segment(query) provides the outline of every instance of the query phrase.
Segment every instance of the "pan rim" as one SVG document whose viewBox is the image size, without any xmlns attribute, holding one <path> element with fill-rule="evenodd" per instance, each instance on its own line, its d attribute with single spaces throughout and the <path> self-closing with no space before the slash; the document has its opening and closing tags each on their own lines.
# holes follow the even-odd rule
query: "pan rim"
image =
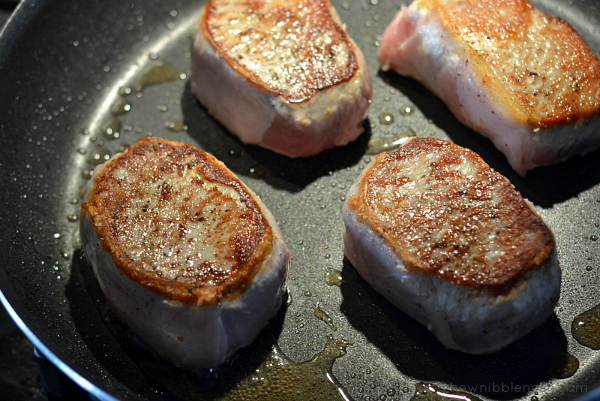
<svg viewBox="0 0 600 401">
<path fill-rule="evenodd" d="M 63 361 L 50 350 L 33 332 L 22 319 L 9 302 L 2 289 L 0 289 L 0 301 L 14 322 L 33 345 L 35 349 L 42 353 L 50 362 L 74 382 L 93 396 L 98 398 L 101 401 L 118 401 L 118 399 L 109 394 L 95 385 Z"/>
</svg>

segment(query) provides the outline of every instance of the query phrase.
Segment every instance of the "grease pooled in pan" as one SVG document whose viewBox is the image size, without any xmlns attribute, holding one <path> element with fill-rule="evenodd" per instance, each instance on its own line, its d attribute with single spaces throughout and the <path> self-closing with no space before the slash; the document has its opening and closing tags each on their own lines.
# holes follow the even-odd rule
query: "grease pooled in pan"
<svg viewBox="0 0 600 401">
<path fill-rule="evenodd" d="M 599 305 L 575 317 L 572 323 L 571 328 L 572 335 L 578 343 L 594 350 L 600 350 L 600 305 Z"/>
<path fill-rule="evenodd" d="M 394 136 L 390 137 L 379 137 L 373 138 L 369 141 L 367 149 L 365 153 L 371 155 L 376 155 L 384 151 L 392 151 L 398 148 L 405 142 L 407 138 L 414 137 L 417 135 L 412 129 L 409 129 L 404 132 Z"/>
<path fill-rule="evenodd" d="M 564 379 L 568 378 L 572 376 L 576 373 L 579 368 L 580 363 L 578 359 L 572 355 L 566 352 L 562 352 L 550 358 L 547 365 L 547 373 L 552 377 L 560 379 Z"/>
<path fill-rule="evenodd" d="M 339 287 L 342 285 L 343 279 L 342 272 L 338 270 L 330 268 L 328 268 L 325 272 L 325 279 L 326 283 L 330 286 L 334 286 L 334 285 Z"/>
<path fill-rule="evenodd" d="M 334 323 L 332 318 L 321 308 L 320 302 L 315 303 L 314 312 L 315 317 L 316 317 L 324 322 L 333 330 L 337 330 L 337 328 Z"/>
<path fill-rule="evenodd" d="M 153 61 L 137 78 L 135 81 L 135 88 L 137 92 L 140 92 L 147 87 L 153 85 L 160 84 L 180 79 L 185 79 L 186 77 L 185 73 L 173 67 L 166 63 L 159 61 Z M 151 59 L 156 59 L 156 55 L 151 55 Z"/>
<path fill-rule="evenodd" d="M 289 358 L 276 346 L 252 376 L 240 382 L 225 396 L 219 399 L 226 401 L 233 400 L 245 401 L 256 400 L 272 401 L 279 400 L 295 400 L 299 401 L 316 400 L 349 400 L 350 398 L 342 384 L 336 379 L 332 372 L 333 361 L 346 354 L 347 341 L 335 339 L 329 334 L 324 349 L 308 361 L 299 363 L 293 361 Z"/>
</svg>

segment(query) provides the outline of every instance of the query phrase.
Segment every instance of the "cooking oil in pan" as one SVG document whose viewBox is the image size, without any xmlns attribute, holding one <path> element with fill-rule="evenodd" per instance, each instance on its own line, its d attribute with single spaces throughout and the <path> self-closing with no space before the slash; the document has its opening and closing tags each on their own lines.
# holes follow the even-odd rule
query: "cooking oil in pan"
<svg viewBox="0 0 600 401">
<path fill-rule="evenodd" d="M 467 392 L 449 390 L 441 388 L 432 384 L 420 383 L 415 384 L 415 393 L 411 399 L 412 400 L 435 401 L 448 401 L 452 400 L 471 401 L 477 401 L 481 399 Z"/>
<path fill-rule="evenodd" d="M 308 361 L 299 363 L 291 361 L 276 345 L 266 359 L 252 375 L 238 384 L 226 395 L 218 399 L 225 400 L 296 400 L 300 401 L 309 400 L 349 400 L 350 398 L 345 389 L 332 373 L 333 361 L 346 354 L 347 341 L 335 339 L 330 335 L 323 350 Z"/>
<path fill-rule="evenodd" d="M 414 111 L 414 108 L 410 105 L 405 105 L 401 107 L 400 110 L 401 115 L 406 116 L 412 115 Z"/>
<path fill-rule="evenodd" d="M 153 61 L 137 78 L 135 81 L 135 89 L 139 92 L 149 86 L 163 83 L 180 79 L 185 79 L 185 74 L 181 71 L 163 62 Z"/>
<path fill-rule="evenodd" d="M 120 135 L 119 133 L 121 126 L 121 124 L 119 120 L 113 117 L 112 117 L 103 123 L 101 130 L 104 136 L 108 139 L 118 139 Z"/>
<path fill-rule="evenodd" d="M 570 377 L 574 375 L 577 371 L 579 367 L 579 360 L 575 357 L 565 352 L 561 352 L 550 359 L 547 366 L 547 373 L 552 377 L 560 379 L 565 379 Z"/>
<path fill-rule="evenodd" d="M 338 270 L 330 268 L 328 268 L 325 272 L 325 279 L 326 283 L 330 286 L 335 286 L 333 285 L 340 287 L 343 281 L 342 272 Z"/>
<path fill-rule="evenodd" d="M 131 109 L 131 105 L 129 101 L 125 98 L 124 97 L 120 97 L 112 104 L 111 109 L 111 113 L 114 115 L 121 115 L 126 113 L 130 111 Z"/>
<path fill-rule="evenodd" d="M 81 173 L 81 177 L 86 180 L 88 180 L 92 177 L 93 173 L 93 170 L 91 169 L 83 169 Z"/>
<path fill-rule="evenodd" d="M 333 320 L 321 307 L 319 302 L 317 302 L 314 309 L 314 313 L 315 317 L 316 317 L 323 321 L 333 330 L 337 330 L 336 326 L 334 325 Z"/>
<path fill-rule="evenodd" d="M 87 162 L 90 164 L 95 165 L 99 165 L 109 160 L 111 156 L 110 157 L 110 153 L 107 149 L 99 148 L 92 152 L 92 154 L 88 157 Z"/>
<path fill-rule="evenodd" d="M 599 305 L 591 309 L 582 313 L 574 318 L 571 327 L 571 332 L 576 341 L 582 345 L 590 348 L 596 350 L 600 349 L 600 305 Z"/>
<path fill-rule="evenodd" d="M 416 133 L 411 129 L 409 129 L 404 132 L 400 134 L 393 137 L 379 137 L 373 138 L 369 141 L 367 149 L 365 154 L 374 155 L 378 154 L 384 151 L 392 151 L 396 149 L 402 145 L 408 138 L 415 137 Z"/>
<path fill-rule="evenodd" d="M 392 114 L 388 112 L 382 112 L 380 115 L 379 119 L 381 124 L 385 125 L 389 125 L 393 124 L 394 120 L 394 118 Z"/>
<path fill-rule="evenodd" d="M 186 131 L 188 130 L 188 126 L 182 121 L 168 121 L 165 125 L 166 128 L 170 131 L 175 132 Z"/>
</svg>

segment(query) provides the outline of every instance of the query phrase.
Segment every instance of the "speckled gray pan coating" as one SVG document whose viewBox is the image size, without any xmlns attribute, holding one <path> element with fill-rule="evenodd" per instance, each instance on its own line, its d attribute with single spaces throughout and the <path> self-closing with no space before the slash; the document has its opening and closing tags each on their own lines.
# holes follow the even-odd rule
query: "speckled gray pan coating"
<svg viewBox="0 0 600 401">
<path fill-rule="evenodd" d="M 104 323 L 101 296 L 88 265 L 83 261 L 77 237 L 78 223 L 70 221 L 80 206 L 80 191 L 97 155 L 113 154 L 146 133 L 192 144 L 214 154 L 260 196 L 278 221 L 291 253 L 288 304 L 263 336 L 266 350 L 275 341 L 292 360 L 305 361 L 323 349 L 328 334 L 350 342 L 346 355 L 336 360 L 332 371 L 354 399 L 408 399 L 418 382 L 434 383 L 444 388 L 471 390 L 480 396 L 501 399 L 566 399 L 589 394 L 600 382 L 600 353 L 580 345 L 571 336 L 570 325 L 576 315 L 600 303 L 600 155 L 598 151 L 561 164 L 531 171 L 525 178 L 518 177 L 490 142 L 462 126 L 441 102 L 415 81 L 379 71 L 375 56 L 379 36 L 403 2 L 388 0 L 333 1 L 349 32 L 365 54 L 374 78 L 374 95 L 364 134 L 351 144 L 311 158 L 292 160 L 254 146 L 244 146 L 210 117 L 190 93 L 187 76 L 155 85 L 144 85 L 136 96 L 135 81 L 150 64 L 163 62 L 187 75 L 190 69 L 190 31 L 202 5 L 197 1 L 24 1 L 0 38 L 0 195 L 3 207 L 0 216 L 2 255 L 0 271 L 0 290 L 32 338 L 65 364 L 60 366 L 106 393 L 124 399 L 162 399 L 162 386 L 152 380 L 121 346 Z M 478 152 L 491 166 L 507 176 L 534 205 L 555 234 L 563 276 L 562 295 L 554 314 L 544 325 L 499 353 L 479 358 L 444 349 L 430 332 L 387 302 L 363 281 L 343 256 L 341 211 L 346 191 L 372 157 L 366 152 L 369 140 L 400 135 L 410 129 L 420 136 L 444 137 Z M 600 9 L 596 0 L 575 1 L 573 5 L 559 0 L 536 1 L 546 12 L 564 17 L 582 34 L 597 55 L 600 51 Z M 580 366 L 573 378 L 553 379 L 547 372 L 547 364 L 566 351 L 580 360 Z M 261 352 L 244 352 L 236 361 L 251 370 L 261 361 Z M 324 277 L 329 268 L 342 272 L 343 285 L 330 287 Z M 331 318 L 330 326 L 315 316 L 316 307 Z M 176 127 L 185 124 L 188 130 L 172 131 L 166 126 Z M 413 112 L 401 113 L 408 106 Z"/>
</svg>

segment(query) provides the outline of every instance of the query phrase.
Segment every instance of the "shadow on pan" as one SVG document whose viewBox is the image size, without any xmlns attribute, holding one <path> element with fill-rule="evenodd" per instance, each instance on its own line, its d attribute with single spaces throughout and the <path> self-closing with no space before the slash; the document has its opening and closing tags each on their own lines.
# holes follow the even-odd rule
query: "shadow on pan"
<svg viewBox="0 0 600 401">
<path fill-rule="evenodd" d="M 112 375 L 103 385 L 118 388 L 113 381 L 119 382 L 126 386 L 134 394 L 138 394 L 141 399 L 159 399 L 153 386 L 142 373 L 139 368 L 127 354 L 108 328 L 109 324 L 104 296 L 95 278 L 91 267 L 84 256 L 81 248 L 73 253 L 72 262 L 71 277 L 65 288 L 65 293 L 70 309 L 70 315 L 85 344 L 92 352 L 101 368 Z"/>
<path fill-rule="evenodd" d="M 567 348 L 567 340 L 557 318 L 554 314 L 542 325 L 524 337 L 500 351 L 490 355 L 471 355 L 447 349 L 422 325 L 401 311 L 370 287 L 358 274 L 345 257 L 342 273 L 344 280 L 341 289 L 343 298 L 341 309 L 353 327 L 364 334 L 370 342 L 379 348 L 403 374 L 424 382 L 440 382 L 460 388 L 472 388 L 474 392 L 491 398 L 507 400 L 525 396 L 538 385 L 551 379 L 548 370 L 548 364 L 558 356 L 566 354 Z"/>
<path fill-rule="evenodd" d="M 278 313 L 250 346 L 239 351 L 216 372 L 209 370 L 187 370 L 178 368 L 167 362 L 163 362 L 142 340 L 129 330 L 112 312 L 93 273 L 91 265 L 87 262 L 82 250 L 78 249 L 73 257 L 73 266 L 71 278 L 66 288 L 66 295 L 71 307 L 71 315 L 75 324 L 87 346 L 97 358 L 100 365 L 118 381 L 127 386 L 130 391 L 144 399 L 157 400 L 174 399 L 208 400 L 218 398 L 228 393 L 231 388 L 254 372 L 272 350 L 281 332 L 287 308 L 285 301 Z"/>
<path fill-rule="evenodd" d="M 495 148 L 491 141 L 460 123 L 444 103 L 425 87 L 417 81 L 411 78 L 404 77 L 393 72 L 384 72 L 380 70 L 377 75 L 386 83 L 402 92 L 424 115 L 428 119 L 445 132 L 454 143 L 471 149 L 477 153 L 492 167 L 508 178 L 522 194 L 526 198 L 538 205 L 547 208 L 576 196 L 580 193 L 591 188 L 600 183 L 600 149 L 582 156 L 575 156 L 564 162 L 534 169 L 528 172 L 525 178 L 520 176 L 510 167 L 502 153 Z M 420 137 L 427 133 L 419 133 Z"/>
<path fill-rule="evenodd" d="M 364 132 L 354 141 L 347 145 L 333 148 L 314 156 L 302 158 L 290 158 L 254 145 L 245 145 L 235 136 L 208 114 L 207 110 L 203 107 L 192 93 L 188 82 L 182 95 L 181 105 L 184 121 L 189 128 L 190 135 L 199 143 L 201 148 L 224 162 L 236 174 L 261 178 L 273 187 L 293 193 L 299 192 L 320 177 L 334 173 L 339 170 L 356 165 L 365 153 L 371 133 L 368 118 L 363 122 Z"/>
</svg>

